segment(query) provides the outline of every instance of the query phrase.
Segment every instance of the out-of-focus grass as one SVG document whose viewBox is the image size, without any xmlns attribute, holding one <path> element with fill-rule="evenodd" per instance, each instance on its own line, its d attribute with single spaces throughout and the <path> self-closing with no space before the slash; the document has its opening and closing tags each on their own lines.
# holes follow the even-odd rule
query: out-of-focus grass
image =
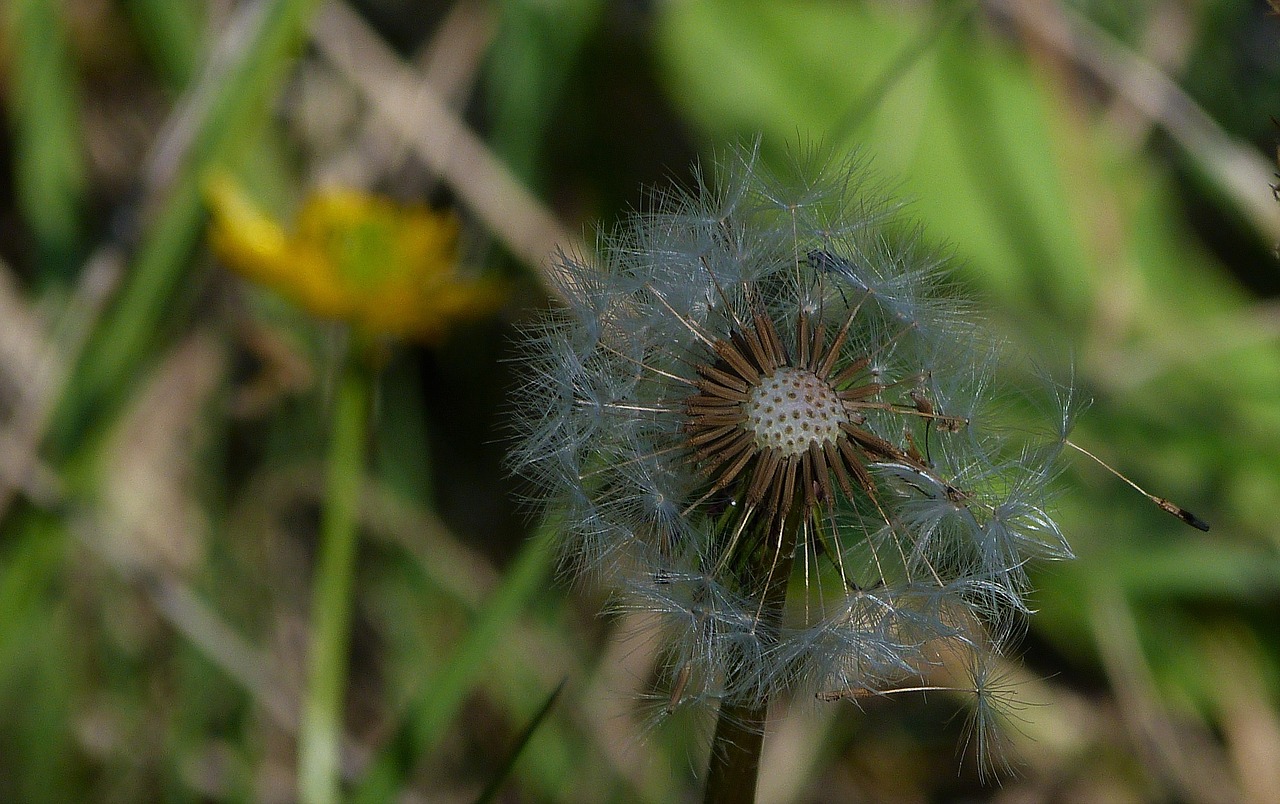
<svg viewBox="0 0 1280 804">
<path fill-rule="evenodd" d="M 137 34 L 139 45 L 146 50 L 161 79 L 175 90 L 179 91 L 188 86 L 196 79 L 204 47 L 205 10 L 200 0 L 128 0 L 125 4 Z"/>
<path fill-rule="evenodd" d="M 653 4 L 356 2 L 395 43 L 416 42 L 412 68 L 451 77 L 446 97 L 503 162 L 575 231 L 595 219 L 612 220 L 618 185 L 660 184 L 689 168 L 684 154 L 762 135 L 766 160 L 800 141 L 859 151 L 912 208 L 930 238 L 949 242 L 959 258 L 958 283 L 981 291 L 993 325 L 1048 371 L 1094 399 L 1075 437 L 1138 482 L 1211 520 L 1211 534 L 1189 532 L 1095 465 L 1078 461 L 1063 478 L 1060 506 L 1079 561 L 1040 568 L 1023 685 L 1041 705 L 1023 710 L 1027 775 L 996 790 L 954 773 L 959 723 L 939 730 L 938 701 L 896 701 L 789 715 L 812 728 L 780 729 L 763 771 L 780 797 L 896 800 L 1064 795 L 1086 800 L 1273 800 L 1280 796 L 1280 719 L 1277 715 L 1280 467 L 1280 354 L 1272 232 L 1256 211 L 1269 202 L 1270 114 L 1258 99 L 1280 97 L 1280 27 L 1256 4 L 1088 4 L 694 1 Z M 8 192 L 0 193 L 0 267 L 20 278 L 14 303 L 39 315 L 0 323 L 0 423 L 44 422 L 34 462 L 6 447 L 0 479 L 20 492 L 4 512 L 0 548 L 0 798 L 8 800 L 292 800 L 310 593 L 341 334 L 208 267 L 199 184 L 209 167 L 231 168 L 285 211 L 321 177 L 357 176 L 375 191 L 443 204 L 472 195 L 434 181 L 422 143 L 405 143 L 343 67 L 306 48 L 311 0 L 242 3 L 13 0 L 1 14 Z M 558 682 L 570 678 L 558 703 L 519 752 L 505 787 L 521 800 L 677 800 L 693 796 L 706 737 L 684 722 L 649 731 L 658 646 L 634 637 L 641 623 L 595 619 L 600 591 L 554 584 L 550 528 L 522 518 L 499 466 L 503 392 L 523 366 L 499 361 L 512 324 L 544 301 L 532 273 L 492 248 L 480 219 L 468 220 L 467 266 L 528 278 L 501 321 L 464 330 L 439 349 L 393 348 L 375 389 L 370 469 L 361 481 L 341 771 L 356 800 L 475 797 L 498 774 Z M 1126 102 L 1146 64 L 1190 90 L 1199 108 Z M 65 320 L 69 297 L 110 299 L 81 351 Z M 51 351 L 68 364 L 69 383 L 43 391 L 29 370 Z M 107 175 L 115 152 L 145 154 L 124 177 Z M 1072 29 L 1069 48 L 1046 32 Z M 108 271 L 80 270 L 87 253 Z M 14 413 L 48 405 L 53 417 Z"/>
<path fill-rule="evenodd" d="M 78 118 L 79 89 L 72 67 L 64 21 L 58 4 L 49 0 L 15 0 L 4 9 L 5 48 L 9 55 L 9 107 L 14 141 L 13 173 L 15 205 L 30 231 L 34 249 L 33 268 L 45 284 L 66 280 L 81 244 L 86 187 L 83 137 Z"/>
<path fill-rule="evenodd" d="M 74 444 L 94 437 L 94 412 L 119 404 L 119 395 L 133 385 L 144 361 L 155 352 L 155 337 L 174 325 L 173 314 L 183 282 L 192 270 L 192 253 L 202 234 L 204 217 L 199 185 L 213 168 L 234 168 L 259 135 L 273 99 L 300 44 L 315 0 L 280 0 L 242 9 L 231 23 L 220 49 L 208 63 L 204 81 L 186 97 L 188 104 L 162 144 L 177 152 L 155 153 L 151 175 L 138 177 L 154 195 L 142 198 L 145 208 L 136 212 L 155 217 L 145 222 L 141 241 L 121 281 L 121 286 L 81 359 L 61 402 L 53 430 L 66 453 L 76 452 Z M 137 11 L 146 17 L 140 27 L 156 45 L 175 49 L 179 60 L 185 46 L 171 44 L 172 24 L 154 7 Z"/>
</svg>

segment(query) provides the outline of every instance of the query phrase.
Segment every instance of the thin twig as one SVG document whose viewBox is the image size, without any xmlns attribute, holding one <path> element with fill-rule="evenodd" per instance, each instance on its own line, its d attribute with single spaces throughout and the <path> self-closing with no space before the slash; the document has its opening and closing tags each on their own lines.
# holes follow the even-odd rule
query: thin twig
<svg viewBox="0 0 1280 804">
<path fill-rule="evenodd" d="M 520 260 L 538 271 L 550 291 L 559 286 L 554 276 L 555 267 L 550 258 L 558 248 L 582 250 L 577 241 L 543 204 L 499 161 L 461 119 L 447 107 L 435 90 L 404 64 L 346 3 L 327 3 L 312 25 L 313 40 L 322 55 L 350 80 L 415 149 L 427 165 L 435 170 Z"/>
<path fill-rule="evenodd" d="M 1274 166 L 1261 153 L 1229 136 L 1208 113 L 1159 68 L 1078 13 L 1063 5 L 1059 10 L 1067 25 L 1055 26 L 1041 13 L 1040 4 L 1005 0 L 986 0 L 987 6 L 997 13 L 1011 18 L 1041 38 L 1044 44 L 1066 56 L 1132 105 L 1133 109 L 1165 130 L 1229 196 L 1251 225 L 1269 241 L 1280 241 L 1280 222 L 1270 188 Z"/>
<path fill-rule="evenodd" d="M 165 568 L 144 568 L 124 563 L 105 548 L 99 536 L 100 527 L 86 517 L 78 517 L 70 524 L 79 542 L 124 580 L 132 582 L 140 589 L 163 620 L 249 695 L 250 699 L 264 710 L 274 724 L 287 733 L 296 735 L 299 729 L 300 713 L 296 693 L 278 671 L 273 671 L 269 655 L 252 644 L 227 622 L 186 582 Z M 345 732 L 341 737 L 343 774 L 353 774 L 355 769 L 366 767 L 373 752 L 371 747 Z"/>
<path fill-rule="evenodd" d="M 1134 745 L 1155 782 L 1167 796 L 1195 802 L 1216 802 L 1239 801 L 1238 790 L 1234 790 L 1223 753 L 1204 727 L 1187 720 L 1175 721 L 1162 704 L 1149 664 L 1142 652 L 1140 636 L 1129 602 L 1124 598 L 1123 590 L 1112 580 L 1102 579 L 1092 585 L 1089 596 L 1089 619 L 1105 671 L 1117 698 L 1121 718 L 1127 727 Z"/>
<path fill-rule="evenodd" d="M 430 40 L 413 56 L 411 67 L 420 73 L 420 80 L 432 87 L 446 104 L 455 109 L 465 102 L 496 31 L 493 9 L 479 0 L 461 0 L 453 5 L 437 27 Z M 400 128 L 387 124 L 388 115 L 376 116 L 369 115 L 362 120 L 361 129 L 352 139 L 352 144 L 318 170 L 318 182 L 366 185 L 377 175 L 388 175 L 408 156 L 414 154 L 414 148 L 400 133 Z M 401 116 L 410 112 L 399 111 L 393 117 Z"/>
<path fill-rule="evenodd" d="M 50 507 L 61 493 L 60 481 L 54 472 L 39 459 L 39 451 L 45 439 L 57 405 L 71 377 L 71 373 L 105 307 L 105 303 L 119 283 L 123 264 L 122 249 L 109 242 L 95 251 L 83 269 L 69 301 L 41 346 L 31 374 L 20 379 L 13 414 L 0 431 L 0 521 L 4 518 L 17 492 L 21 489 L 37 506 Z M 15 294 L 10 303 L 20 304 Z"/>
<path fill-rule="evenodd" d="M 177 180 L 220 87 L 232 66 L 242 59 L 243 53 L 257 41 L 269 4 L 265 2 L 240 3 L 229 17 L 206 59 L 204 70 L 192 86 L 186 90 L 166 119 L 153 143 L 141 172 L 143 197 L 148 203 L 141 205 L 144 210 L 164 196 Z"/>
</svg>

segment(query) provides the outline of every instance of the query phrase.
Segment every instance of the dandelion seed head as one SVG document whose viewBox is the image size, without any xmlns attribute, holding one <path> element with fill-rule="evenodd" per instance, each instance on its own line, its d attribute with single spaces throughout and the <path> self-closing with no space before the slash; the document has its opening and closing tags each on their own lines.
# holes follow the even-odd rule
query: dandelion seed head
<svg viewBox="0 0 1280 804">
<path fill-rule="evenodd" d="M 949 282 L 947 258 L 901 217 L 901 205 L 881 197 L 860 166 L 803 154 L 774 174 L 748 149 L 723 160 L 718 182 L 699 172 L 694 190 L 653 195 L 653 207 L 600 238 L 600 259 L 560 258 L 566 309 L 549 315 L 529 336 L 529 380 L 519 399 L 519 440 L 511 462 L 563 516 L 565 565 L 616 588 L 615 610 L 654 614 L 661 625 L 673 698 L 662 710 L 836 690 L 875 690 L 928 668 L 942 642 L 999 654 L 1026 612 L 1028 560 L 1071 556 L 1049 507 L 1054 465 L 1076 406 L 1067 390 L 1055 390 L 1057 411 L 1041 443 L 999 426 L 1001 344 L 986 334 Z"/>
</svg>

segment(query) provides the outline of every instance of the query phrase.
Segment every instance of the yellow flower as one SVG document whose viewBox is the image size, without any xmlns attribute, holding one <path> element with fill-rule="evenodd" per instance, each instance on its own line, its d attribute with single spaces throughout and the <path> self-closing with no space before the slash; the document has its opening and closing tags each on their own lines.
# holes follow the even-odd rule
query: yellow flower
<svg viewBox="0 0 1280 804">
<path fill-rule="evenodd" d="M 210 242 L 221 260 L 239 275 L 275 290 L 317 317 L 345 321 L 369 335 L 387 334 L 434 342 L 440 340 L 456 321 L 490 313 L 501 304 L 504 293 L 495 282 L 460 279 L 456 273 L 457 220 L 451 215 L 435 213 L 421 205 L 399 206 L 384 198 L 352 190 L 332 189 L 316 191 L 303 202 L 292 234 L 262 212 L 227 174 L 218 174 L 207 180 L 205 188 L 212 215 Z"/>
</svg>

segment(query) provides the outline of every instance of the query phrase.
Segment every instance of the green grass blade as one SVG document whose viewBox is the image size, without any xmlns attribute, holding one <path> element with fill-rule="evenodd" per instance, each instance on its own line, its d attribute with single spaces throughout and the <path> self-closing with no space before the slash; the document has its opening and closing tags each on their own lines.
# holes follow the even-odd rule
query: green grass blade
<svg viewBox="0 0 1280 804">
<path fill-rule="evenodd" d="M 126 0 L 125 6 L 132 19 L 137 36 L 169 86 L 176 89 L 188 85 L 195 76 L 201 57 L 204 27 L 203 3 L 193 0 Z"/>
<path fill-rule="evenodd" d="M 34 235 L 37 270 L 43 280 L 67 279 L 72 273 L 80 245 L 81 212 L 86 184 L 85 154 L 78 112 L 78 94 L 66 34 L 56 4 L 51 0 L 14 0 L 7 10 L 8 51 L 11 55 L 13 120 L 15 128 L 15 187 L 20 213 Z"/>
<path fill-rule="evenodd" d="M 514 748 L 501 767 L 477 799 L 477 804 L 488 804 L 494 800 L 516 764 L 530 740 L 549 714 L 560 696 L 567 682 L 567 678 L 559 683 L 536 713 L 522 732 Z"/>
<path fill-rule="evenodd" d="M 538 532 L 508 569 L 499 588 L 468 630 L 467 635 L 446 665 L 433 677 L 424 683 L 417 698 L 408 707 L 399 733 L 375 761 L 352 800 L 360 802 L 380 802 L 394 797 L 408 769 L 400 768 L 399 757 L 407 757 L 412 764 L 435 747 L 460 709 L 468 693 L 479 684 L 484 672 L 484 664 L 536 594 L 543 588 L 556 555 L 552 545 L 557 535 L 555 526 L 549 523 Z"/>
<path fill-rule="evenodd" d="M 487 80 L 491 121 L 490 144 L 517 176 L 535 188 L 541 185 L 540 169 L 545 163 L 541 156 L 546 136 L 559 107 L 559 100 L 579 53 L 599 23 L 605 4 L 599 0 L 505 0 L 496 4 L 500 14 L 498 32 L 489 53 Z"/>
<path fill-rule="evenodd" d="M 190 257 L 203 235 L 204 213 L 199 189 L 203 176 L 214 166 L 232 166 L 259 136 L 267 120 L 269 106 L 305 35 L 307 22 L 318 0 L 277 0 L 263 9 L 248 43 L 210 86 L 212 97 L 196 127 L 189 153 L 143 242 L 113 306 L 94 335 L 59 410 L 54 430 L 63 451 L 82 436 L 89 420 L 106 409 L 131 385 L 153 348 L 155 337 L 173 323 L 172 305 L 189 272 Z"/>
</svg>

